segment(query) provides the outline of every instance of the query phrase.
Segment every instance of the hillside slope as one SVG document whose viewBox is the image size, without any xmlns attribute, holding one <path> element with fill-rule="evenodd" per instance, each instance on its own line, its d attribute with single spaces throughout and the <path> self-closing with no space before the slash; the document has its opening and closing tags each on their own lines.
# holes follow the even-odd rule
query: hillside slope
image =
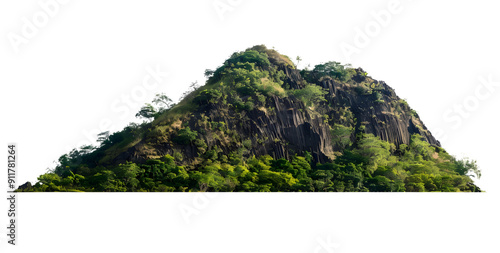
<svg viewBox="0 0 500 253">
<path fill-rule="evenodd" d="M 327 77 L 326 78 L 310 77 L 310 81 L 327 90 L 326 100 L 311 106 L 306 106 L 303 101 L 295 96 L 284 96 L 281 87 L 289 89 L 300 89 L 307 85 L 299 70 L 284 56 L 271 54 L 269 58 L 271 65 L 263 69 L 272 73 L 258 77 L 264 79 L 263 84 L 249 84 L 254 86 L 265 85 L 264 81 L 269 81 L 267 95 L 264 87 L 253 91 L 248 91 L 245 86 L 238 87 L 241 83 L 232 83 L 240 80 L 218 80 L 214 77 L 209 81 L 210 85 L 199 90 L 212 89 L 217 85 L 226 85 L 230 87 L 216 87 L 224 96 L 214 98 L 214 101 L 197 101 L 197 107 L 183 116 L 175 117 L 176 122 L 170 118 L 168 113 L 159 118 L 152 123 L 152 129 L 156 132 L 160 132 L 162 141 L 158 141 L 158 136 L 148 136 L 113 160 L 115 164 L 126 161 L 143 162 L 148 159 L 161 157 L 166 154 L 173 155 L 176 149 L 185 154 L 186 159 L 191 160 L 197 157 L 198 151 L 192 143 L 188 145 L 180 145 L 167 141 L 173 138 L 166 129 L 187 126 L 201 133 L 199 137 L 206 142 L 208 150 L 216 146 L 226 153 L 236 150 L 242 140 L 252 140 L 249 156 L 260 156 L 268 154 L 275 158 L 288 158 L 298 152 L 310 151 L 317 162 L 331 161 L 334 157 L 334 150 L 341 151 L 344 147 L 332 142 L 331 128 L 338 125 L 354 128 L 349 137 L 354 142 L 356 133 L 363 125 L 365 133 L 370 133 L 398 146 L 402 144 L 410 144 L 411 134 L 420 134 L 429 144 L 439 146 L 438 142 L 428 131 L 415 112 L 411 110 L 405 101 L 400 99 L 391 88 L 384 83 L 366 76 L 362 69 L 353 71 L 351 79 L 347 83 Z M 208 122 L 221 124 L 230 131 L 236 131 L 239 139 L 233 142 L 214 137 L 218 133 L 207 126 Z M 158 142 L 148 142 L 148 137 L 153 137 Z M 237 74 L 250 76 L 254 73 L 244 72 Z M 273 81 L 271 75 L 278 75 L 284 73 Z M 304 75 L 313 76 L 310 72 L 302 71 Z M 270 52 L 262 48 L 262 52 Z M 377 94 L 381 95 L 377 102 Z"/>
<path fill-rule="evenodd" d="M 132 124 L 122 131 L 104 137 L 99 147 L 83 147 L 61 157 L 54 171 L 41 176 L 36 186 L 26 185 L 19 190 L 30 191 L 421 191 L 481 191 L 472 182 L 468 173 L 481 174 L 474 162 L 457 160 L 446 152 L 428 130 L 415 111 L 384 82 L 373 79 L 362 69 L 355 69 L 333 62 L 316 65 L 313 70 L 298 70 L 289 58 L 263 46 L 256 46 L 241 52 L 235 53 L 215 71 L 207 71 L 208 80 L 205 85 L 195 88 L 176 105 L 158 110 L 151 107 L 145 116 L 154 120 L 138 125 Z"/>
</svg>

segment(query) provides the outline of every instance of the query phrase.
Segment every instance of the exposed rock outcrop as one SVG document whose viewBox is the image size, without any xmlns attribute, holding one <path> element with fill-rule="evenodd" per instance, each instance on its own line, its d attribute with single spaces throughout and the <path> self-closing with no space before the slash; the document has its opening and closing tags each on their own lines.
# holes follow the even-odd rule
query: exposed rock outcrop
<svg viewBox="0 0 500 253">
<path fill-rule="evenodd" d="M 203 140 L 207 147 L 196 146 L 193 141 L 190 145 L 179 145 L 171 142 L 172 133 L 167 131 L 155 141 L 143 139 L 114 158 L 112 163 L 120 163 L 126 161 L 142 162 L 151 158 L 157 158 L 166 154 L 172 155 L 177 151 L 183 154 L 185 161 L 194 161 L 206 150 L 216 149 L 222 155 L 237 151 L 247 157 L 254 156 L 270 155 L 276 158 L 288 158 L 295 154 L 302 154 L 306 151 L 311 153 L 315 161 L 323 163 L 334 159 L 336 151 L 343 151 L 332 142 L 332 128 L 337 124 L 353 128 L 350 139 L 355 142 L 356 133 L 362 131 L 370 133 L 398 146 L 402 144 L 409 144 L 412 134 L 419 134 L 432 145 L 441 146 L 427 129 L 416 113 L 402 100 L 395 93 L 385 82 L 372 79 L 359 67 L 347 83 L 328 77 L 317 79 L 316 84 L 327 90 L 326 101 L 319 104 L 313 109 L 308 107 L 300 100 L 290 94 L 286 97 L 270 96 L 266 98 L 266 106 L 243 111 L 237 110 L 230 104 L 217 103 L 200 105 L 187 116 L 181 119 L 178 125 L 188 126 L 198 133 L 197 139 Z M 275 67 L 284 74 L 283 87 L 287 89 L 303 89 L 307 84 L 299 71 L 290 65 L 285 59 L 274 56 L 270 60 Z M 208 122 L 218 124 L 227 131 L 214 129 Z M 157 123 L 156 125 L 165 124 L 166 128 L 172 128 L 172 123 Z M 246 140 L 245 148 L 240 144 Z"/>
</svg>

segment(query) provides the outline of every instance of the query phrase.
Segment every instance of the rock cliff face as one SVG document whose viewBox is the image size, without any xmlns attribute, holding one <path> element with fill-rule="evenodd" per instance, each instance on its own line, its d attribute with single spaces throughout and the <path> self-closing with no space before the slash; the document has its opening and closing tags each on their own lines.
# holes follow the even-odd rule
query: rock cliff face
<svg viewBox="0 0 500 253">
<path fill-rule="evenodd" d="M 332 104 L 339 104 L 345 107 L 350 107 L 357 121 L 357 129 L 363 124 L 366 133 L 371 133 L 379 137 L 383 140 L 393 143 L 397 146 L 401 144 L 409 144 L 410 138 L 412 134 L 420 134 L 428 143 L 439 146 L 440 144 L 427 129 L 416 113 L 413 115 L 408 113 L 404 113 L 403 108 L 399 113 L 393 104 L 399 104 L 399 106 L 408 106 L 397 97 L 393 89 L 383 82 L 373 81 L 377 84 L 383 87 L 380 91 L 383 102 L 377 102 L 372 99 L 372 95 L 358 95 L 353 88 L 330 79 L 320 83 L 321 86 L 329 90 L 329 95 L 328 97 Z"/>
<path fill-rule="evenodd" d="M 191 129 L 195 129 L 201 133 L 198 137 L 206 142 L 208 151 L 217 146 L 222 154 L 228 154 L 233 151 L 237 151 L 239 147 L 233 143 L 227 140 L 228 136 L 217 130 L 213 131 L 206 129 L 198 122 L 200 118 L 205 118 L 209 122 L 216 122 L 234 131 L 239 141 L 251 140 L 251 147 L 247 147 L 244 155 L 248 157 L 253 155 L 257 156 L 270 155 L 275 158 L 283 158 L 288 159 L 295 153 L 303 154 L 304 150 L 310 152 L 315 160 L 319 162 L 326 162 L 334 158 L 329 127 L 321 118 L 311 115 L 302 102 L 292 98 L 286 98 L 272 97 L 268 103 L 271 109 L 256 109 L 249 112 L 241 112 L 238 117 L 230 116 L 234 113 L 230 108 L 223 106 L 204 107 L 193 115 L 187 122 Z M 143 162 L 147 159 L 168 154 L 173 155 L 176 149 L 185 155 L 184 159 L 194 160 L 199 150 L 193 145 L 180 146 L 169 143 L 162 143 L 146 149 L 145 142 L 142 141 L 130 148 L 115 159 L 114 163 L 122 163 L 126 161 Z"/>
<path fill-rule="evenodd" d="M 329 77 L 318 79 L 315 83 L 327 91 L 325 101 L 312 108 L 308 107 L 299 99 L 291 95 L 283 97 L 275 96 L 266 97 L 266 107 L 257 107 L 250 110 L 236 111 L 232 105 L 219 103 L 200 106 L 176 122 L 153 122 L 153 126 L 167 128 L 156 137 L 144 138 L 114 158 L 111 163 L 121 163 L 125 161 L 143 162 L 148 159 L 160 157 L 166 154 L 182 153 L 184 161 L 196 162 L 197 157 L 206 151 L 213 150 L 221 155 L 239 153 L 247 157 L 254 156 L 270 155 L 275 158 L 288 158 L 295 154 L 302 154 L 306 151 L 311 153 L 315 161 L 323 163 L 331 160 L 343 149 L 332 142 L 333 134 L 332 130 L 335 125 L 349 126 L 353 130 L 349 138 L 354 143 L 358 132 L 373 134 L 397 146 L 410 143 L 411 134 L 419 134 L 432 145 L 441 146 L 427 129 L 416 113 L 402 100 L 395 93 L 385 82 L 370 78 L 362 69 L 357 69 L 349 82 L 343 82 Z M 307 84 L 300 71 L 289 65 L 280 63 L 270 57 L 271 63 L 276 64 L 276 69 L 284 73 L 283 86 L 287 89 L 301 89 Z M 181 145 L 171 142 L 173 131 L 188 126 L 198 133 L 197 138 L 207 145 L 197 145 L 193 142 L 188 145 Z"/>
<path fill-rule="evenodd" d="M 339 82 L 330 78 L 317 83 L 328 91 L 327 98 L 333 107 L 349 107 L 357 120 L 357 129 L 361 125 L 365 125 L 365 132 L 373 134 L 388 142 L 393 143 L 397 146 L 401 144 L 409 144 L 410 138 L 412 134 L 420 134 L 428 143 L 439 146 L 440 144 L 427 129 L 424 124 L 417 115 L 402 113 L 405 111 L 411 111 L 408 105 L 404 102 L 396 95 L 395 91 L 384 82 L 372 79 L 363 75 L 364 71 L 361 69 L 357 69 L 357 75 L 353 77 L 354 82 L 359 83 L 365 82 L 372 83 L 377 86 L 382 96 L 381 102 L 377 102 L 373 98 L 372 94 L 362 94 L 356 91 L 355 85 Z M 287 78 L 285 83 L 293 88 L 302 88 L 304 81 L 298 70 L 287 68 L 283 68 Z M 334 117 L 334 123 L 342 123 L 337 121 L 338 117 Z M 400 112 L 394 107 L 399 103 Z M 331 108 L 330 113 L 335 111 L 335 108 Z"/>
<path fill-rule="evenodd" d="M 311 152 L 314 158 L 318 161 L 324 162 L 329 160 L 328 156 L 332 157 L 333 150 L 331 143 L 330 131 L 328 125 L 323 122 L 321 118 L 312 116 L 306 109 L 303 103 L 294 99 L 273 97 L 269 103 L 272 109 L 272 113 L 267 110 L 254 110 L 244 114 L 242 119 L 231 120 L 220 115 L 220 110 L 213 110 L 210 114 L 210 118 L 215 121 L 224 121 L 229 127 L 233 126 L 243 139 L 251 140 L 254 145 L 249 151 L 250 155 L 260 156 L 268 154 L 277 158 L 284 158 L 288 159 L 295 153 Z M 210 145 L 222 145 L 222 143 L 218 143 L 206 142 Z"/>
</svg>

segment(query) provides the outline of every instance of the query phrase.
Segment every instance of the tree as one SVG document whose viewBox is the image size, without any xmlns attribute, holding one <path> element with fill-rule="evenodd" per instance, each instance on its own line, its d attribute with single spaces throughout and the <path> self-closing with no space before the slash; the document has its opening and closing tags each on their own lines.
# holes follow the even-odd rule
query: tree
<svg viewBox="0 0 500 253">
<path fill-rule="evenodd" d="M 172 101 L 173 102 L 165 93 L 159 93 L 161 94 L 156 94 L 156 95 L 152 102 L 153 103 L 159 107 L 158 111 L 163 111 L 168 109 L 173 105 Z"/>
<path fill-rule="evenodd" d="M 147 103 L 146 103 L 135 116 L 136 117 L 142 117 L 148 119 L 154 118 L 157 113 L 157 111 L 151 104 Z"/>
<path fill-rule="evenodd" d="M 156 118 L 159 114 L 173 106 L 172 100 L 164 93 L 158 93 L 160 94 L 156 94 L 155 98 L 153 99 L 152 103 L 158 106 L 159 106 L 158 109 L 149 103 L 146 103 L 135 116 L 135 117 L 139 118 L 140 117 L 147 119 Z"/>
<path fill-rule="evenodd" d="M 470 160 L 467 158 L 464 159 L 455 161 L 456 168 L 456 172 L 460 174 L 461 175 L 466 175 L 469 173 L 474 173 L 477 178 L 480 179 L 481 175 L 481 172 L 477 165 L 476 161 L 474 160 Z M 474 175 L 470 175 L 473 176 L 474 178 Z"/>
<path fill-rule="evenodd" d="M 196 103 L 201 105 L 206 104 L 213 103 L 217 103 L 222 96 L 223 95 L 219 90 L 215 89 L 208 89 L 200 92 L 199 93 L 194 99 L 193 101 Z"/>
<path fill-rule="evenodd" d="M 204 76 L 208 78 L 212 77 L 213 76 L 215 72 L 214 70 L 206 69 L 204 73 Z"/>
<path fill-rule="evenodd" d="M 371 94 L 373 94 L 375 101 L 375 103 L 384 103 L 385 101 L 384 102 L 382 94 L 378 91 L 375 91 Z"/>
<path fill-rule="evenodd" d="M 254 63 L 258 66 L 265 69 L 269 67 L 271 64 L 266 53 L 261 53 L 257 51 L 253 50 L 248 50 L 244 52 L 234 53 L 225 63 L 226 66 L 231 66 L 231 64 L 242 63 Z"/>
<path fill-rule="evenodd" d="M 297 183 L 298 183 L 298 180 L 291 175 L 290 173 L 286 172 L 278 172 L 267 170 L 263 170 L 258 173 L 259 179 L 259 184 L 271 184 L 271 191 L 288 191 L 291 187 Z"/>
<path fill-rule="evenodd" d="M 143 172 L 143 170 L 138 166 L 134 163 L 130 162 L 125 163 L 127 164 L 121 164 L 116 167 L 113 171 L 115 174 L 117 179 L 121 180 L 127 187 L 128 185 L 130 189 L 133 190 L 137 187 L 139 182 L 136 177 L 137 177 L 139 173 Z"/>
<path fill-rule="evenodd" d="M 353 151 L 356 153 L 367 158 L 369 161 L 368 168 L 367 168 L 370 173 L 373 173 L 379 165 L 385 166 L 388 162 L 389 158 L 391 154 L 390 149 L 391 147 L 389 143 L 380 139 L 372 134 L 366 134 L 363 139 L 358 142 L 358 147 Z"/>
<path fill-rule="evenodd" d="M 53 172 L 60 176 L 64 176 L 71 170 L 77 168 L 82 164 L 88 163 L 88 157 L 91 156 L 96 149 L 96 147 L 92 145 L 85 145 L 78 148 L 73 149 L 67 154 L 62 155 L 58 160 L 59 164 L 56 167 Z"/>
<path fill-rule="evenodd" d="M 395 191 L 394 182 L 386 177 L 379 175 L 375 176 L 375 177 L 367 179 L 366 182 L 369 191 L 374 192 L 390 192 Z"/>
<path fill-rule="evenodd" d="M 194 81 L 196 82 L 192 82 L 189 86 L 188 90 L 184 92 L 181 96 L 180 100 L 184 99 L 186 97 L 190 94 L 195 91 L 202 86 L 198 84 L 198 81 Z"/>
<path fill-rule="evenodd" d="M 96 191 L 104 192 L 104 191 L 108 192 L 121 191 L 126 191 L 126 189 L 123 185 L 123 182 L 119 181 L 120 180 L 115 180 L 115 173 L 111 171 L 107 170 L 103 170 L 99 172 L 90 177 L 89 182 L 94 186 Z"/>
<path fill-rule="evenodd" d="M 301 61 L 303 60 L 299 57 L 301 56 L 297 56 L 296 59 L 297 63 L 296 65 L 297 69 L 300 62 Z"/>
<path fill-rule="evenodd" d="M 351 66 L 349 65 L 343 65 L 338 62 L 332 61 L 325 63 L 316 65 L 313 71 L 315 72 L 318 78 L 322 77 L 323 76 L 329 76 L 333 78 L 335 78 L 342 81 L 346 81 L 350 79 L 353 74 L 353 68 L 347 68 Z"/>
<path fill-rule="evenodd" d="M 102 132 L 98 134 L 98 137 L 97 142 L 103 143 L 104 141 L 108 140 L 109 136 L 109 131 L 104 131 L 106 132 Z"/>
<path fill-rule="evenodd" d="M 39 182 L 42 184 L 47 184 L 54 183 L 57 185 L 60 183 L 58 182 L 62 179 L 57 174 L 53 173 L 47 173 L 38 177 Z"/>
<path fill-rule="evenodd" d="M 319 86 L 312 84 L 310 84 L 305 86 L 305 87 L 301 89 L 297 89 L 293 91 L 293 95 L 300 99 L 304 102 L 305 105 L 310 106 L 326 100 L 324 96 L 328 93 L 328 92 L 323 89 Z"/>
<path fill-rule="evenodd" d="M 434 148 L 430 146 L 430 145 L 421 135 L 417 134 L 414 134 L 411 136 L 410 149 L 415 155 L 421 155 L 424 159 L 429 160 L 431 159 L 434 152 L 435 152 Z"/>
<path fill-rule="evenodd" d="M 332 137 L 332 144 L 336 147 L 337 147 L 341 150 L 343 150 L 352 144 L 351 140 L 351 136 L 353 132 L 353 127 L 349 127 L 339 124 L 334 124 L 334 125 L 331 131 Z"/>
</svg>

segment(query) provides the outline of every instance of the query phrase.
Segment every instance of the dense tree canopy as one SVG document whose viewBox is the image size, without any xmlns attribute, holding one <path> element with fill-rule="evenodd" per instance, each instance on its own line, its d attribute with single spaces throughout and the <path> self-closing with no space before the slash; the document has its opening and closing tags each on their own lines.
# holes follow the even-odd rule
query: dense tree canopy
<svg viewBox="0 0 500 253">
<path fill-rule="evenodd" d="M 230 162 L 225 157 L 214 154 L 207 156 L 196 166 L 187 168 L 176 163 L 174 157 L 166 155 L 160 159 L 152 159 L 143 164 L 138 164 L 129 162 L 115 166 L 105 167 L 100 166 L 91 170 L 85 169 L 86 165 L 82 165 L 78 168 L 66 167 L 40 176 L 38 181 L 30 191 L 337 191 L 387 191 L 391 192 L 412 191 L 480 191 L 465 174 L 469 172 L 478 172 L 474 162 L 466 160 L 457 160 L 439 148 L 434 148 L 422 141 L 418 135 L 413 136 L 411 144 L 399 147 L 405 151 L 395 150 L 394 146 L 368 133 L 352 151 L 347 150 L 332 163 L 312 164 L 308 153 L 303 156 L 294 155 L 291 160 L 281 159 L 274 159 L 269 155 Z M 186 127 L 185 131 L 179 131 L 179 141 L 186 143 L 193 141 L 197 134 Z M 66 164 L 68 157 L 64 156 L 60 159 Z M 397 156 L 396 152 L 404 152 L 404 156 Z"/>
</svg>

